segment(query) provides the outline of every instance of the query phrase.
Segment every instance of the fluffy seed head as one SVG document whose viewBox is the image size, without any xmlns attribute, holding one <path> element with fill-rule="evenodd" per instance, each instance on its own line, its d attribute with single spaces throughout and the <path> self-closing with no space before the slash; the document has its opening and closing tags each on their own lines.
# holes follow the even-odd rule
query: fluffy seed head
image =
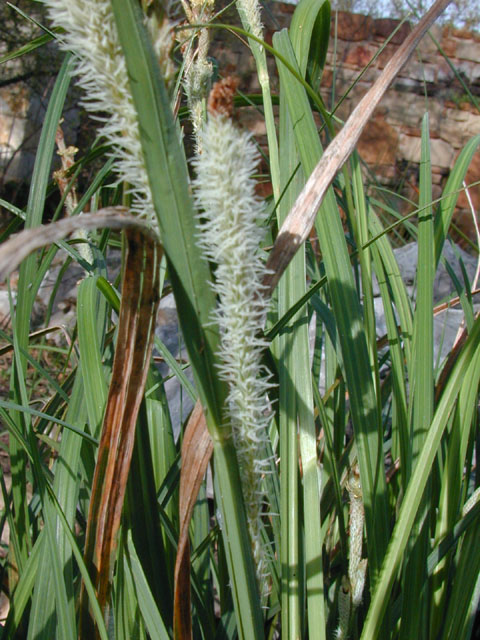
<svg viewBox="0 0 480 640">
<path fill-rule="evenodd" d="M 266 304 L 261 283 L 265 267 L 259 253 L 266 213 L 263 204 L 255 194 L 255 182 L 252 174 L 260 158 L 250 136 L 236 128 L 230 119 L 217 110 L 211 114 L 202 131 L 202 151 L 195 159 L 196 178 L 194 184 L 200 233 L 197 241 L 207 258 L 217 265 L 215 275 L 215 290 L 218 296 L 218 307 L 214 316 L 221 333 L 220 374 L 229 386 L 227 418 L 231 424 L 237 452 L 253 550 L 257 565 L 259 584 L 265 575 L 265 556 L 261 538 L 261 523 L 263 498 L 262 477 L 269 467 L 269 461 L 265 456 L 269 410 L 267 391 L 269 387 L 268 376 L 261 363 L 262 353 L 267 343 L 258 335 L 265 322 Z"/>
<path fill-rule="evenodd" d="M 52 23 L 66 30 L 61 43 L 62 48 L 73 52 L 76 58 L 75 73 L 78 85 L 84 90 L 83 104 L 88 111 L 94 114 L 94 118 L 103 123 L 102 133 L 114 148 L 113 154 L 116 160 L 116 170 L 119 178 L 129 183 L 132 196 L 132 210 L 145 219 L 158 231 L 157 221 L 151 197 L 149 182 L 142 151 L 137 117 L 131 94 L 125 60 L 121 49 L 110 0 L 43 0 Z M 163 31 L 157 42 L 167 46 L 171 41 Z"/>
<path fill-rule="evenodd" d="M 259 0 L 238 0 L 238 10 L 243 16 L 244 21 L 248 26 L 252 34 L 259 39 L 263 39 L 263 26 L 261 20 Z"/>
</svg>

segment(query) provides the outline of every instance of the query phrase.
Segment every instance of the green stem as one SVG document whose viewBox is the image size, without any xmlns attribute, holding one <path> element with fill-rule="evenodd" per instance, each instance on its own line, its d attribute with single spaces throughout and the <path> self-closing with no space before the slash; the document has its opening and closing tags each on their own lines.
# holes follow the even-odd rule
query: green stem
<svg viewBox="0 0 480 640">
<path fill-rule="evenodd" d="M 221 527 L 225 550 L 237 622 L 238 635 L 241 640 L 256 640 L 264 637 L 263 622 L 250 541 L 244 506 L 237 460 L 232 438 L 214 441 L 214 461 L 219 490 L 216 495 L 219 500 L 222 518 Z"/>
</svg>

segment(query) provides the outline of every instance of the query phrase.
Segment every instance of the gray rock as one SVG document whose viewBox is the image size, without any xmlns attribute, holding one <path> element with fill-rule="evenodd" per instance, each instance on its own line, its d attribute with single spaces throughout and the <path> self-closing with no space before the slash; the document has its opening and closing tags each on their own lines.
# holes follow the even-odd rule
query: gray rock
<svg viewBox="0 0 480 640">
<path fill-rule="evenodd" d="M 470 284 L 475 276 L 477 264 L 476 258 L 467 253 L 460 248 L 447 243 L 444 247 L 434 283 L 434 292 L 433 296 L 435 305 L 457 296 L 456 288 L 445 266 L 447 262 L 463 288 L 465 286 L 461 265 L 463 262 Z M 459 332 L 463 327 L 464 314 L 459 305 L 454 308 L 446 309 L 434 316 L 434 354 L 435 360 L 442 359 L 449 353 Z M 411 243 L 394 250 L 396 259 L 409 296 L 414 302 L 416 291 L 416 275 L 418 252 L 417 243 Z M 378 285 L 374 281 L 375 309 L 378 337 L 386 334 L 386 325 Z"/>
<path fill-rule="evenodd" d="M 8 328 L 10 324 L 10 299 L 8 290 L 0 290 L 0 328 L 4 330 Z M 16 293 L 12 292 L 13 301 L 15 301 L 15 294 Z"/>
<path fill-rule="evenodd" d="M 469 280 L 474 278 L 477 260 L 458 247 L 446 244 L 442 256 L 442 260 L 437 271 L 434 287 L 434 300 L 436 304 L 456 295 L 455 288 L 443 262 L 448 261 L 460 282 L 463 284 L 463 277 L 460 265 L 460 259 L 464 264 Z M 458 306 L 444 311 L 434 316 L 434 353 L 435 363 L 447 356 L 452 347 L 459 332 L 463 327 L 464 312 Z M 162 299 L 156 333 L 175 357 L 188 357 L 182 346 L 173 294 Z M 172 378 L 165 384 L 175 433 L 177 434 L 181 424 L 191 409 L 192 404 L 186 392 L 181 393 L 180 386 L 176 378 Z M 395 255 L 409 295 L 414 300 L 415 296 L 417 255 L 418 251 L 416 243 L 412 243 L 395 250 Z M 378 337 L 385 335 L 386 327 L 382 301 L 376 280 L 374 286 L 374 303 Z M 309 326 L 310 347 L 313 353 L 315 327 L 315 315 Z M 324 376 L 322 371 L 320 383 L 321 391 L 325 390 Z M 163 363 L 162 372 L 165 376 L 169 368 Z"/>
<path fill-rule="evenodd" d="M 437 364 L 437 360 L 441 361 L 449 354 L 459 334 L 463 330 L 464 312 L 459 308 L 451 308 L 434 317 L 434 348 L 435 364 Z"/>
<path fill-rule="evenodd" d="M 470 281 L 474 278 L 477 262 L 475 257 L 467 253 L 459 247 L 446 243 L 443 248 L 441 260 L 436 275 L 434 285 L 434 302 L 437 303 L 443 301 L 450 296 L 455 293 L 455 287 L 449 274 L 445 266 L 445 261 L 449 264 L 459 281 L 463 286 L 464 282 L 462 271 L 460 264 L 463 262 Z M 407 287 L 408 292 L 414 297 L 415 291 L 415 284 L 418 254 L 418 248 L 417 243 L 411 243 L 394 250 L 395 257 L 397 261 L 403 279 Z"/>
<path fill-rule="evenodd" d="M 162 298 L 157 318 L 156 334 L 174 358 L 188 360 L 178 323 L 178 318 L 173 293 Z M 75 304 L 78 281 L 86 275 L 83 269 L 75 264 L 71 264 L 64 276 L 55 297 L 54 312 L 50 324 L 66 326 L 75 322 Z M 435 359 L 444 358 L 450 350 L 462 325 L 463 313 L 460 307 L 445 310 L 434 317 L 434 341 Z M 193 408 L 193 403 L 187 392 L 182 389 L 177 377 L 173 376 L 164 382 L 175 436 L 178 436 L 181 426 Z M 417 257 L 417 245 L 413 243 L 394 251 L 396 258 L 409 295 L 414 301 Z M 459 260 L 464 263 L 469 279 L 473 279 L 476 268 L 476 259 L 460 249 L 447 244 L 444 249 L 443 259 L 448 261 L 460 282 L 464 282 Z M 454 285 L 444 265 L 440 263 L 435 280 L 434 293 L 435 304 L 456 294 Z M 39 291 L 38 304 L 45 308 L 49 303 L 64 257 L 59 254 L 58 258 L 47 275 Z M 377 332 L 379 337 L 387 333 L 382 303 L 378 286 L 375 280 L 373 287 Z M 0 318 L 8 318 L 9 312 L 7 291 L 0 291 Z M 120 256 L 112 256 L 108 266 L 111 281 L 119 271 Z M 161 373 L 166 379 L 171 373 L 167 364 L 163 361 L 159 366 Z M 312 319 L 309 329 L 312 352 L 315 328 L 315 318 Z M 191 369 L 186 369 L 186 376 L 192 381 Z M 319 387 L 324 388 L 323 374 Z"/>
<path fill-rule="evenodd" d="M 173 293 L 163 297 L 160 303 L 155 334 L 163 343 L 175 358 L 189 359 L 184 346 L 178 322 L 178 318 Z M 176 377 L 173 376 L 165 382 L 165 386 L 174 436 L 178 437 L 181 427 L 193 408 L 193 403 L 188 393 L 184 390 Z M 169 366 L 162 362 L 159 366 L 161 374 L 166 377 L 169 373 Z M 188 379 L 192 382 L 193 378 L 190 367 L 185 372 Z"/>
</svg>

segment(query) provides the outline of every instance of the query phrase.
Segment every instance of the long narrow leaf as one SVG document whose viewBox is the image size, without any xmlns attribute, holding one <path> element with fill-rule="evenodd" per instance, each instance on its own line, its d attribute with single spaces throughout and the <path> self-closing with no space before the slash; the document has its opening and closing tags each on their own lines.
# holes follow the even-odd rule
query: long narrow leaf
<svg viewBox="0 0 480 640">
<path fill-rule="evenodd" d="M 113 368 L 93 484 L 87 527 L 85 550 L 86 563 L 91 569 L 102 610 L 107 610 L 117 537 L 133 447 L 136 421 L 144 390 L 153 342 L 153 322 L 159 302 L 157 248 L 152 240 L 136 231 L 127 236 L 128 246 L 122 291 L 122 306 L 120 312 L 119 328 Z M 87 612 L 85 596 L 81 608 L 81 633 L 87 633 L 91 626 Z M 137 277 L 142 274 L 142 286 L 139 287 Z"/>
<path fill-rule="evenodd" d="M 215 463 L 222 488 L 220 499 L 228 562 L 240 633 L 244 638 L 256 638 L 263 634 L 263 618 L 257 593 L 255 574 L 248 536 L 237 461 L 230 435 L 230 427 L 222 421 L 227 386 L 219 381 L 215 355 L 218 343 L 218 331 L 211 323 L 211 314 L 215 306 L 215 297 L 210 285 L 209 267 L 195 242 L 196 231 L 184 154 L 181 150 L 168 96 L 143 25 L 143 16 L 135 0 L 112 0 L 117 26 L 129 73 L 132 93 L 139 120 L 143 150 L 163 244 L 169 263 L 169 270 L 183 334 L 198 390 L 205 412 L 207 423 L 215 443 Z"/>
<path fill-rule="evenodd" d="M 480 318 L 477 318 L 474 326 L 454 367 L 436 410 L 422 448 L 417 458 L 417 463 L 410 480 L 377 583 L 362 633 L 362 640 L 375 640 L 378 636 L 382 619 L 401 559 L 406 547 L 411 530 L 432 466 L 441 438 L 450 416 L 451 411 L 465 378 L 469 363 L 475 361 L 479 364 L 476 368 L 474 381 L 470 378 L 466 383 L 478 385 L 480 375 Z"/>
</svg>

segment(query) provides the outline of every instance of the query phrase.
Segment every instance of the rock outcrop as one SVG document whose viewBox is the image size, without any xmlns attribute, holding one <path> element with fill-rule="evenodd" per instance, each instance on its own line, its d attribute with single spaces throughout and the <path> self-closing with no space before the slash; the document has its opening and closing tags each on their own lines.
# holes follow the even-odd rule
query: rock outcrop
<svg viewBox="0 0 480 640">
<path fill-rule="evenodd" d="M 415 201 L 418 185 L 421 125 L 425 110 L 429 111 L 433 188 L 434 199 L 440 196 L 447 177 L 460 151 L 469 139 L 480 132 L 480 110 L 473 105 L 467 94 L 467 88 L 480 104 L 480 34 L 435 25 L 430 32 L 432 37 L 426 36 L 383 99 L 361 137 L 358 149 L 371 174 L 372 182 L 376 180 Z M 340 102 L 336 115 L 345 120 L 382 71 L 385 65 L 409 33 L 412 25 L 391 19 L 375 19 L 362 15 L 339 12 L 332 20 L 329 48 L 320 90 L 327 106 L 331 109 Z M 259 87 L 252 60 L 245 45 L 232 35 L 222 33 L 216 40 L 212 53 L 221 73 L 234 72 L 240 77 L 242 92 L 259 92 Z M 273 32 L 289 26 L 295 5 L 278 2 L 266 3 L 264 14 L 267 41 L 271 42 Z M 466 193 L 461 193 L 454 222 L 469 236 L 473 237 L 472 216 Z M 265 128 L 260 114 L 253 108 L 242 111 L 241 120 L 266 144 Z M 476 153 L 466 177 L 467 185 L 480 180 L 480 153 Z M 480 205 L 480 185 L 469 190 L 473 206 L 478 212 Z M 274 59 L 269 59 L 271 74 L 276 75 Z"/>
<path fill-rule="evenodd" d="M 430 37 L 426 36 L 409 62 L 403 69 L 375 112 L 361 138 L 358 149 L 370 172 L 371 178 L 415 201 L 418 184 L 421 120 L 427 108 L 429 113 L 434 198 L 440 196 L 447 177 L 462 147 L 473 136 L 480 133 L 480 111 L 473 105 L 467 94 L 467 89 L 480 104 L 480 35 L 447 27 L 433 26 Z M 329 109 L 341 102 L 335 114 L 344 120 L 381 72 L 387 62 L 408 34 L 411 24 L 389 19 L 376 19 L 366 16 L 340 12 L 332 17 L 331 34 L 326 64 L 321 83 L 321 93 Z M 0 186 L 6 179 L 1 174 L 8 169 L 8 180 L 21 181 L 30 175 L 33 161 L 35 130 L 40 124 L 45 102 L 29 92 L 23 84 L 2 86 L 0 82 Z M 260 92 L 252 57 L 244 42 L 230 31 L 215 31 L 215 41 L 210 53 L 221 76 L 232 72 L 240 78 L 242 92 Z M 289 26 L 295 5 L 267 0 L 264 4 L 263 16 L 267 41 L 271 42 L 273 32 Z M 467 194 L 461 193 L 454 222 L 469 236 L 473 237 L 472 216 Z M 260 113 L 253 107 L 240 110 L 240 119 L 266 145 L 265 127 Z M 476 153 L 465 180 L 470 184 L 480 179 L 480 153 Z M 480 204 L 480 185 L 469 190 L 473 207 L 478 211 Z M 231 6 L 221 21 L 239 23 L 235 9 Z M 276 71 L 274 58 L 269 55 L 269 64 L 275 89 Z M 74 134 L 70 129 L 67 145 L 75 143 Z M 401 210 L 404 205 L 399 199 L 396 205 Z"/>
</svg>

